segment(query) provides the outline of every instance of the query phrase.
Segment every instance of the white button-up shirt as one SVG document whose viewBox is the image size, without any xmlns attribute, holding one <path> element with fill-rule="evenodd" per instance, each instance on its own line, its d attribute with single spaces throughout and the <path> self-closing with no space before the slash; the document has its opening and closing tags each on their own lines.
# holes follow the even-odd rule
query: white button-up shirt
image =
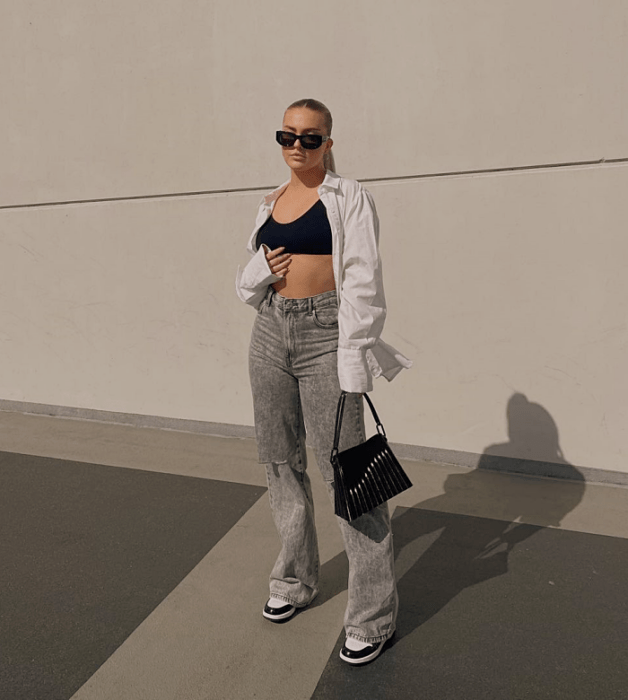
<svg viewBox="0 0 628 700">
<path fill-rule="evenodd" d="M 383 376 L 390 381 L 404 368 L 411 368 L 412 362 L 380 338 L 386 315 L 386 307 L 382 276 L 382 267 L 378 249 L 379 223 L 372 196 L 359 182 L 344 178 L 328 170 L 326 176 L 317 191 L 326 209 L 332 233 L 332 262 L 338 301 L 339 340 L 338 345 L 338 373 L 341 390 L 359 393 L 372 391 L 372 377 Z M 270 271 L 264 247 L 255 248 L 258 231 L 269 217 L 276 201 L 290 183 L 286 182 L 263 198 L 247 248 L 252 257 L 244 269 L 238 268 L 236 290 L 240 299 L 256 308 L 260 307 L 268 286 L 282 279 Z"/>
</svg>

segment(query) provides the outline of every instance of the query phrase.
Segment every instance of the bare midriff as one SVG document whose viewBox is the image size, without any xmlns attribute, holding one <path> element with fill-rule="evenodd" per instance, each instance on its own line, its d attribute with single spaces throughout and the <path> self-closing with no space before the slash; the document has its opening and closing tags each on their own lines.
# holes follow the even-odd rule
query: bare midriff
<svg viewBox="0 0 628 700">
<path fill-rule="evenodd" d="M 318 255 L 296 254 L 291 256 L 291 262 L 285 277 L 272 285 L 276 292 L 287 298 L 304 298 L 317 295 L 335 289 L 335 283 L 333 271 L 332 255 Z"/>
<path fill-rule="evenodd" d="M 332 255 L 321 255 L 293 254 L 285 278 L 272 285 L 275 290 L 283 296 L 289 298 L 304 298 L 317 295 L 335 289 Z M 278 223 L 289 223 L 305 213 L 318 199 L 318 192 L 308 192 L 303 196 L 294 196 L 287 193 L 279 197 L 273 210 L 273 216 Z"/>
</svg>

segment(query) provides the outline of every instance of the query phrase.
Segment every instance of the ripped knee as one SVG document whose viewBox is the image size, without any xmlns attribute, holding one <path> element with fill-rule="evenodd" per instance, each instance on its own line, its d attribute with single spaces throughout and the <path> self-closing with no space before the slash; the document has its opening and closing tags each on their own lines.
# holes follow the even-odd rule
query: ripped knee
<svg viewBox="0 0 628 700">
<path fill-rule="evenodd" d="M 302 475 L 305 472 L 306 466 L 304 462 L 300 460 L 294 459 L 292 460 L 270 460 L 264 463 L 268 472 L 272 474 L 275 478 L 279 478 L 282 468 L 289 468 Z"/>
</svg>

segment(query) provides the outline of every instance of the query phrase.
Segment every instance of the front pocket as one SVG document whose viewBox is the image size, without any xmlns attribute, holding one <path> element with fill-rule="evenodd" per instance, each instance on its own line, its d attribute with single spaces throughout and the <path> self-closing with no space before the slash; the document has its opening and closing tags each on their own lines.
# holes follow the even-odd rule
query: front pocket
<svg viewBox="0 0 628 700">
<path fill-rule="evenodd" d="M 338 325 L 338 311 L 336 305 L 332 306 L 315 308 L 313 310 L 313 318 L 316 325 L 322 328 L 332 328 Z"/>
</svg>

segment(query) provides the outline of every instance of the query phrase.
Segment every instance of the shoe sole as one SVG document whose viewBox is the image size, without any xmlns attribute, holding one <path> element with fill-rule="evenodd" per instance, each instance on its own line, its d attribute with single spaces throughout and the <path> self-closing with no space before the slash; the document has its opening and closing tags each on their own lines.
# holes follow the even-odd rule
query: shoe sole
<svg viewBox="0 0 628 700">
<path fill-rule="evenodd" d="M 265 618 L 273 622 L 278 622 L 286 620 L 293 616 L 296 612 L 296 608 L 292 608 L 292 610 L 288 612 L 281 615 L 273 615 L 267 614 L 264 610 L 262 614 Z"/>
</svg>

